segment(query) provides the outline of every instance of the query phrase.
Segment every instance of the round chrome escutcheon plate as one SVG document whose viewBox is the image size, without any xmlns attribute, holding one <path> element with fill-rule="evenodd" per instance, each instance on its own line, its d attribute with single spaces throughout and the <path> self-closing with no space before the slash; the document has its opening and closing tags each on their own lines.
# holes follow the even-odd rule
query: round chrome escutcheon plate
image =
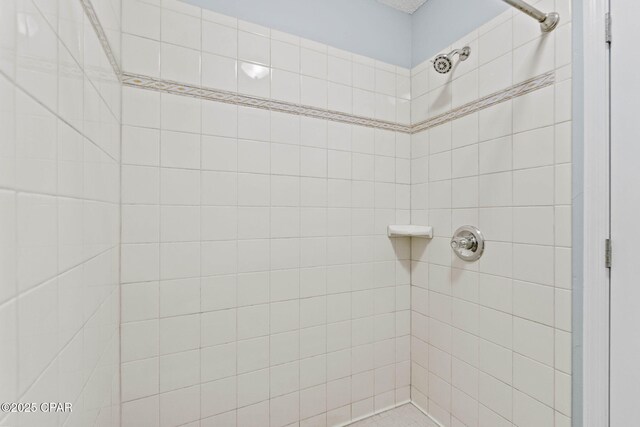
<svg viewBox="0 0 640 427">
<path fill-rule="evenodd" d="M 485 244 L 485 240 L 483 235 L 477 227 L 465 225 L 456 230 L 451 240 L 451 246 L 455 254 L 462 260 L 471 262 L 479 259 L 484 251 Z"/>
</svg>

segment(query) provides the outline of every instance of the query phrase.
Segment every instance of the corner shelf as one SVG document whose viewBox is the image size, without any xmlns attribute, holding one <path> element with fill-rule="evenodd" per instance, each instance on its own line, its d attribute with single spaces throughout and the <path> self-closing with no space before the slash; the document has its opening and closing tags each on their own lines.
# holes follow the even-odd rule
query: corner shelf
<svg viewBox="0 0 640 427">
<path fill-rule="evenodd" d="M 388 237 L 406 237 L 429 238 L 429 239 L 433 238 L 433 227 L 429 226 L 407 225 L 389 225 L 387 231 Z"/>
</svg>

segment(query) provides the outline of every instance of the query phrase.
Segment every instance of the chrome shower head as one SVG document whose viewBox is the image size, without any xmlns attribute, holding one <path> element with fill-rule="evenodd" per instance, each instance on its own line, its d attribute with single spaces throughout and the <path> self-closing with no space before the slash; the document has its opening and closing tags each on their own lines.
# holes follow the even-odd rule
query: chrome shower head
<svg viewBox="0 0 640 427">
<path fill-rule="evenodd" d="M 465 61 L 470 55 L 470 49 L 467 45 L 463 48 L 454 50 L 448 54 L 441 54 L 435 57 L 433 61 L 434 68 L 438 73 L 445 74 L 451 71 L 453 67 L 453 63 L 452 59 L 454 55 L 458 54 L 460 61 Z"/>
<path fill-rule="evenodd" d="M 441 54 L 436 57 L 433 62 L 434 68 L 438 73 L 444 74 L 448 73 L 451 69 L 453 64 L 451 60 L 448 55 Z"/>
</svg>

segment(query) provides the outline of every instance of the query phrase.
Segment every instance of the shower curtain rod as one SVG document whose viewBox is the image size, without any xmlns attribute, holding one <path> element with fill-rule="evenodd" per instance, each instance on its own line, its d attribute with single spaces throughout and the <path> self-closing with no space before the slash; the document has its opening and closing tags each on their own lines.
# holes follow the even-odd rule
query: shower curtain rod
<svg viewBox="0 0 640 427">
<path fill-rule="evenodd" d="M 542 32 L 549 32 L 554 30 L 558 24 L 560 18 L 559 14 L 555 12 L 545 13 L 541 11 L 522 0 L 503 0 L 503 1 L 540 22 Z"/>
</svg>

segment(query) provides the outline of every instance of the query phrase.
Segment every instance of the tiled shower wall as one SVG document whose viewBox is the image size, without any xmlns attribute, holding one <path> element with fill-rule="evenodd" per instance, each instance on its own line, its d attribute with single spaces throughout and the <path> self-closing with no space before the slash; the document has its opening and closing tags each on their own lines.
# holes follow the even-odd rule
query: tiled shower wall
<svg viewBox="0 0 640 427">
<path fill-rule="evenodd" d="M 447 75 L 437 75 L 428 61 L 412 69 L 412 120 L 416 123 L 546 72 L 555 71 L 555 84 L 412 135 L 412 223 L 433 225 L 435 237 L 430 241 L 414 239 L 412 247 L 412 400 L 445 426 L 490 427 L 515 426 L 523 427 L 570 426 L 571 411 L 571 9 L 569 0 L 544 0 L 536 4 L 543 10 L 557 10 L 562 18 L 561 25 L 552 33 L 541 35 L 538 23 L 512 9 L 452 45 L 451 49 L 470 45 L 472 56 Z M 478 226 L 487 239 L 485 253 L 478 262 L 466 263 L 456 257 L 448 245 L 454 229 L 466 224 Z"/>
<path fill-rule="evenodd" d="M 73 404 L 73 412 L 64 414 L 34 413 L 0 415 L 0 425 L 27 426 L 114 426 L 119 425 L 119 234 L 120 85 L 80 1 L 5 0 L 0 5 L 0 402 L 68 402 Z M 94 2 L 119 17 L 118 2 Z"/>
<path fill-rule="evenodd" d="M 386 238 L 386 225 L 409 220 L 410 138 L 407 134 L 124 86 L 123 92 L 122 287 L 122 426 L 174 426 L 178 425 L 233 426 L 339 425 L 409 400 L 410 295 L 409 240 Z M 125 7 L 124 34 L 124 70 L 171 80 L 388 119 L 409 121 L 408 71 L 178 3 L 161 9 L 150 3 L 127 1 Z"/>
</svg>

